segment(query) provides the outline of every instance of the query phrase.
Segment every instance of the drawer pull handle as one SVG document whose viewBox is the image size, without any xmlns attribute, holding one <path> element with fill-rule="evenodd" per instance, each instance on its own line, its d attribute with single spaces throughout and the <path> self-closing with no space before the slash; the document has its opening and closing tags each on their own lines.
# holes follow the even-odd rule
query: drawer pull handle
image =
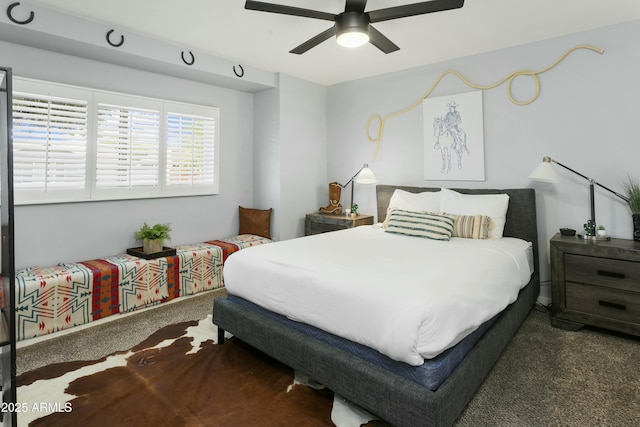
<svg viewBox="0 0 640 427">
<path fill-rule="evenodd" d="M 609 302 L 610 301 L 599 300 L 599 305 L 606 307 L 622 310 L 626 310 L 626 305 L 621 304 L 617 303 Z"/>
<path fill-rule="evenodd" d="M 625 274 L 623 273 L 614 272 L 603 270 L 597 270 L 597 274 L 601 276 L 611 277 L 614 278 L 623 279 L 625 278 Z"/>
</svg>

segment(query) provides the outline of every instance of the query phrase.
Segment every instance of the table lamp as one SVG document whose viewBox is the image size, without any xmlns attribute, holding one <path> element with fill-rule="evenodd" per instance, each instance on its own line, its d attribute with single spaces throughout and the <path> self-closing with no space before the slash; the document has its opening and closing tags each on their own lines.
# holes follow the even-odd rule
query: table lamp
<svg viewBox="0 0 640 427">
<path fill-rule="evenodd" d="M 537 181 L 550 182 L 554 183 L 559 181 L 557 175 L 552 165 L 554 163 L 589 181 L 590 185 L 590 201 L 591 217 L 588 231 L 586 226 L 585 230 L 589 236 L 593 236 L 595 233 L 595 228 L 596 224 L 595 217 L 594 190 L 594 186 L 596 185 L 610 192 L 624 200 L 628 203 L 629 199 L 623 195 L 599 183 L 595 180 L 586 176 L 563 164 L 547 156 L 544 156 L 543 160 L 529 176 L 529 178 Z"/>
<path fill-rule="evenodd" d="M 353 212 L 354 200 L 354 182 L 361 184 L 372 184 L 378 182 L 373 172 L 368 166 L 368 164 L 364 164 L 347 183 L 340 187 L 344 188 L 351 183 L 351 202 L 349 206 L 351 212 Z"/>
</svg>

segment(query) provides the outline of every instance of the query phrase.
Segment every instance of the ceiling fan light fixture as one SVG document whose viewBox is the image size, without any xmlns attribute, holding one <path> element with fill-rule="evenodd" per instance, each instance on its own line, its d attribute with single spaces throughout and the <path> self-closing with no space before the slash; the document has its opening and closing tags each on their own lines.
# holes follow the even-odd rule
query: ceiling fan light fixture
<svg viewBox="0 0 640 427">
<path fill-rule="evenodd" d="M 338 44 L 344 47 L 353 48 L 361 46 L 369 42 L 369 19 L 367 15 L 355 12 L 344 12 L 336 17 L 336 25 L 337 35 L 336 40 Z"/>
<path fill-rule="evenodd" d="M 337 35 L 336 42 L 341 46 L 349 48 L 354 48 L 359 47 L 369 42 L 369 34 L 360 29 L 353 29 L 351 30 L 342 32 L 342 33 Z"/>
</svg>

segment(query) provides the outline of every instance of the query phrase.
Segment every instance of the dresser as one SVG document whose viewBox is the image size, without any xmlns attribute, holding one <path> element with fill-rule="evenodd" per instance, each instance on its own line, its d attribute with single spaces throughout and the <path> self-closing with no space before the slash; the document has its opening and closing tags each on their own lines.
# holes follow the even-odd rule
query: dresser
<svg viewBox="0 0 640 427">
<path fill-rule="evenodd" d="M 311 235 L 355 227 L 363 225 L 373 225 L 373 215 L 358 215 L 354 217 L 348 217 L 345 215 L 340 215 L 321 213 L 312 213 L 306 215 L 305 226 L 305 235 Z"/>
<path fill-rule="evenodd" d="M 640 242 L 624 239 L 617 239 L 594 241 L 582 239 L 578 237 L 556 234 L 550 241 L 552 305 L 552 325 L 566 329 L 576 330 L 585 325 L 595 326 L 629 334 L 640 336 Z"/>
</svg>

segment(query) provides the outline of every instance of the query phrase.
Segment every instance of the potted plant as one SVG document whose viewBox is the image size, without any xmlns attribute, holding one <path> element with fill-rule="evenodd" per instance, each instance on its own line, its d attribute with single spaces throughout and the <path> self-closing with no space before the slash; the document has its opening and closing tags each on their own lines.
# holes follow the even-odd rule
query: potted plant
<svg viewBox="0 0 640 427">
<path fill-rule="evenodd" d="M 358 214 L 358 206 L 355 202 L 351 207 L 350 214 L 351 217 L 356 217 Z"/>
<path fill-rule="evenodd" d="M 606 234 L 606 230 L 604 226 L 603 225 L 599 225 L 601 226 L 598 226 L 597 233 L 598 236 L 605 236 Z"/>
<path fill-rule="evenodd" d="M 143 242 L 143 252 L 146 254 L 150 254 L 163 251 L 165 240 L 170 240 L 169 232 L 171 231 L 169 224 L 156 224 L 151 227 L 145 222 L 141 229 L 135 232 L 134 235 L 135 239 Z"/>
<path fill-rule="evenodd" d="M 634 229 L 633 236 L 634 240 L 640 241 L 640 181 L 630 175 L 629 175 L 626 182 L 623 185 L 628 204 L 632 213 L 633 225 Z"/>
</svg>

